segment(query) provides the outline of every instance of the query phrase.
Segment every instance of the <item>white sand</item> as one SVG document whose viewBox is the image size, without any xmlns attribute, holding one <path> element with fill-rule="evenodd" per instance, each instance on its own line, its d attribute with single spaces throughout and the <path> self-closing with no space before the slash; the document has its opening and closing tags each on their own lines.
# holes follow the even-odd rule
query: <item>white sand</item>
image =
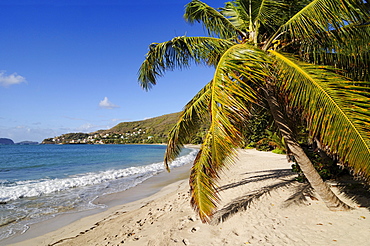
<svg viewBox="0 0 370 246">
<path fill-rule="evenodd" d="M 171 245 L 285 245 L 349 245 L 353 246 L 370 245 L 370 219 L 369 202 L 365 207 L 361 207 L 341 194 L 341 198 L 356 209 L 346 212 L 332 212 L 328 210 L 318 196 L 306 190 L 302 195 L 295 195 L 299 189 L 304 189 L 306 186 L 293 181 L 294 177 L 284 155 L 280 155 L 252 150 L 240 150 L 239 159 L 236 164 L 226 171 L 220 184 L 222 201 L 211 225 L 207 224 L 202 224 L 190 206 L 187 180 L 178 181 L 167 186 L 159 192 L 147 198 L 131 203 L 114 207 L 106 212 L 83 218 L 67 226 L 42 236 L 19 243 L 14 245 L 71 245 L 75 246 L 98 245 L 150 245 L 154 246 Z"/>
</svg>

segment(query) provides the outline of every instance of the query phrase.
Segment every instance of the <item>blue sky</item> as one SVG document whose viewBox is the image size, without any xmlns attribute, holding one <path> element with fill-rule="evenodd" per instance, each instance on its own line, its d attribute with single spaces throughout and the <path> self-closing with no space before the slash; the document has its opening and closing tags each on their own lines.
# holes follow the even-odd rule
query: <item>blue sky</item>
<svg viewBox="0 0 370 246">
<path fill-rule="evenodd" d="M 202 25 L 190 25 L 183 20 L 184 6 L 190 1 L 176 0 L 162 0 L 156 1 L 138 0 L 134 1 L 118 0 L 0 0 L 1 13 L 0 18 L 1 27 L 0 50 L 0 138 L 10 138 L 17 142 L 27 140 L 40 142 L 44 139 L 70 132 L 91 132 L 101 129 L 108 129 L 121 122 L 140 120 L 180 111 L 183 107 L 212 77 L 212 69 L 204 67 L 193 67 L 189 70 L 168 72 L 151 91 L 147 92 L 141 89 L 137 81 L 137 73 L 148 49 L 150 43 L 167 41 L 176 36 L 204 36 Z M 225 1 L 206 1 L 213 7 L 222 7 Z"/>
</svg>

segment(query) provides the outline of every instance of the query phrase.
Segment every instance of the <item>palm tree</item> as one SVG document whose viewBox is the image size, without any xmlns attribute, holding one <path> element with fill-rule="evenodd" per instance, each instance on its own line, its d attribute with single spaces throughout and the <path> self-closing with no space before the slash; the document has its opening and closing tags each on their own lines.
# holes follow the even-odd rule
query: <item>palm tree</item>
<svg viewBox="0 0 370 246">
<path fill-rule="evenodd" d="M 369 22 L 369 5 L 367 1 L 354 0 L 236 0 L 226 3 L 224 8 L 215 9 L 198 0 L 193 0 L 186 7 L 184 18 L 191 23 L 200 22 L 208 32 L 209 37 L 177 37 L 167 42 L 151 44 L 145 59 L 139 71 L 139 82 L 144 89 L 149 90 L 166 71 L 201 63 L 215 67 L 214 76 L 185 107 L 176 125 L 171 130 L 165 157 L 166 167 L 179 154 L 181 149 L 203 122 L 210 122 L 207 134 L 192 167 L 189 181 L 191 190 L 191 203 L 203 222 L 208 222 L 215 211 L 219 198 L 217 191 L 217 182 L 223 169 L 235 160 L 237 148 L 243 145 L 243 130 L 248 124 L 251 118 L 253 108 L 263 106 L 269 110 L 284 140 L 290 155 L 299 165 L 311 185 L 331 210 L 345 210 L 349 207 L 338 199 L 322 179 L 297 141 L 293 130 L 286 117 L 286 108 L 293 108 L 300 111 L 305 119 L 312 138 L 317 140 L 329 154 L 337 156 L 341 162 L 366 180 L 370 179 L 370 134 L 369 45 L 370 41 Z"/>
</svg>

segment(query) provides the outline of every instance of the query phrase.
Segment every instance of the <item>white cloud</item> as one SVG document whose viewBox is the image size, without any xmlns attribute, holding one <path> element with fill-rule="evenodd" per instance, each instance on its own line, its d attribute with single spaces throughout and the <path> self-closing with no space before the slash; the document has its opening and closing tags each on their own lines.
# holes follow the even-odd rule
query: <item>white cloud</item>
<svg viewBox="0 0 370 246">
<path fill-rule="evenodd" d="M 89 132 L 96 131 L 98 127 L 98 126 L 95 125 L 90 123 L 86 123 L 82 125 L 76 128 L 75 127 L 75 131 L 80 132 Z"/>
<path fill-rule="evenodd" d="M 107 97 L 103 97 L 105 98 L 101 101 L 100 100 L 99 107 L 107 109 L 119 108 L 119 106 L 114 104 L 113 103 L 109 101 Z"/>
<path fill-rule="evenodd" d="M 6 87 L 10 87 L 9 86 L 21 83 L 26 82 L 26 79 L 22 76 L 21 76 L 16 73 L 15 73 L 8 75 L 7 76 L 5 71 L 0 71 L 0 86 Z"/>
</svg>

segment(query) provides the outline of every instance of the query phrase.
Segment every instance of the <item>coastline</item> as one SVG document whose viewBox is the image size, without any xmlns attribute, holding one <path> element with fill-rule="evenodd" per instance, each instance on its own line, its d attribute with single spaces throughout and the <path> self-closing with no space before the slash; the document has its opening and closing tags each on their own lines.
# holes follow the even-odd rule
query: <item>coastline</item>
<svg viewBox="0 0 370 246">
<path fill-rule="evenodd" d="M 100 205 L 104 205 L 104 208 L 100 208 L 58 215 L 50 219 L 30 225 L 29 229 L 24 234 L 17 234 L 0 241 L 0 245 L 48 245 L 54 241 L 49 239 L 58 238 L 58 237 L 62 231 L 62 234 L 67 233 L 67 235 L 79 232 L 81 229 L 80 223 L 87 224 L 92 221 L 99 220 L 124 207 L 129 210 L 138 208 L 148 200 L 158 195 L 161 195 L 162 189 L 166 188 L 168 185 L 176 183 L 182 180 L 187 182 L 188 176 L 189 178 L 190 163 L 183 166 L 173 169 L 170 174 L 163 172 L 146 180 L 140 184 L 127 190 L 115 193 L 104 195 L 95 199 L 92 203 Z M 76 224 L 76 228 L 74 228 L 74 224 Z"/>
<path fill-rule="evenodd" d="M 88 210 L 76 211 L 59 214 L 54 217 L 46 219 L 46 220 L 29 225 L 27 230 L 23 233 L 17 233 L 7 238 L 0 240 L 0 245 L 10 245 L 14 244 L 25 245 L 21 242 L 30 240 L 60 229 L 69 226 L 77 221 L 86 217 L 104 215 L 104 214 L 109 212 L 112 208 L 119 205 L 131 203 L 148 197 L 160 191 L 164 186 L 182 179 L 187 179 L 189 175 L 190 163 L 185 164 L 185 165 L 171 169 L 171 174 L 169 174 L 165 171 L 159 173 L 147 179 L 135 186 L 123 191 L 103 195 L 94 199 L 91 203 L 101 206 Z M 185 148 L 192 149 L 198 149 L 199 145 L 186 145 Z M 163 144 L 155 144 L 159 146 Z"/>
<path fill-rule="evenodd" d="M 309 192 L 304 185 L 296 182 L 284 155 L 279 155 L 268 152 L 261 152 L 254 150 L 239 150 L 239 159 L 236 163 L 223 173 L 220 182 L 220 194 L 222 200 L 211 224 L 202 224 L 190 206 L 189 199 L 188 173 L 189 167 L 183 166 L 184 170 L 173 171 L 168 175 L 169 179 L 157 176 L 159 182 L 148 184 L 150 188 L 154 186 L 160 191 L 135 201 L 123 204 L 120 196 L 107 198 L 106 202 L 111 202 L 112 207 L 102 212 L 89 216 L 83 217 L 68 225 L 48 233 L 40 234 L 36 237 L 14 244 L 17 245 L 125 245 L 280 245 L 368 245 L 366 235 L 370 234 L 370 204 L 368 200 L 360 204 L 354 202 L 341 192 L 340 197 L 355 209 L 348 212 L 332 212 L 327 209 L 322 201 L 315 193 Z M 144 192 L 144 187 L 138 187 L 131 195 Z M 306 189 L 304 193 L 296 193 L 299 189 Z M 333 187 L 334 191 L 340 193 L 337 188 Z"/>
</svg>

